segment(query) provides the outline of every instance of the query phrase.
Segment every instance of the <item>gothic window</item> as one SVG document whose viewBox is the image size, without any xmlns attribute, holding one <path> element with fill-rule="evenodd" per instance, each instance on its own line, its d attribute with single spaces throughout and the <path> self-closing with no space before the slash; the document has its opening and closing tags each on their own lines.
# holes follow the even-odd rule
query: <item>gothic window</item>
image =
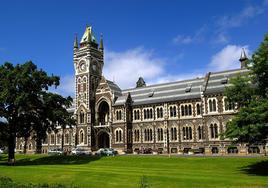
<svg viewBox="0 0 268 188">
<path fill-rule="evenodd" d="M 52 134 L 50 136 L 50 144 L 53 145 L 55 144 L 55 136 L 56 135 Z"/>
<path fill-rule="evenodd" d="M 117 129 L 115 132 L 116 137 L 115 138 L 115 142 L 120 143 L 118 142 L 122 142 L 122 129 Z"/>
<path fill-rule="evenodd" d="M 217 110 L 217 103 L 216 99 L 209 99 L 209 112 L 216 112 Z"/>
<path fill-rule="evenodd" d="M 196 106 L 196 113 L 197 115 L 201 115 L 201 107 L 200 103 L 197 103 Z"/>
<path fill-rule="evenodd" d="M 152 129 L 151 128 L 149 129 L 145 129 L 144 132 L 144 141 L 148 141 L 146 142 L 151 141 L 153 140 Z"/>
<path fill-rule="evenodd" d="M 81 124 L 85 123 L 85 115 L 83 110 L 82 109 L 79 115 L 79 119 L 80 123 Z"/>
<path fill-rule="evenodd" d="M 172 141 L 176 141 L 177 139 L 177 131 L 176 127 L 172 127 L 174 128 L 171 128 L 171 139 Z"/>
<path fill-rule="evenodd" d="M 157 133 L 157 140 L 159 141 L 163 141 L 163 129 L 162 128 L 158 128 L 157 131 L 158 135 Z"/>
<path fill-rule="evenodd" d="M 140 111 L 138 110 L 134 110 L 134 120 L 139 120 L 140 118 Z"/>
<path fill-rule="evenodd" d="M 192 140 L 192 127 L 190 126 L 184 126 L 182 130 L 183 134 L 183 140 Z"/>
<path fill-rule="evenodd" d="M 144 109 L 144 117 L 145 121 L 147 119 L 153 119 L 153 110 L 151 109 Z"/>
<path fill-rule="evenodd" d="M 84 144 L 84 131 L 82 130 L 81 129 L 79 134 L 80 140 L 80 144 Z"/>
<path fill-rule="evenodd" d="M 176 106 L 170 106 L 169 111 L 170 109 L 170 117 L 176 117 L 177 116 L 176 111 Z"/>
<path fill-rule="evenodd" d="M 197 133 L 198 131 L 198 139 L 201 140 L 204 138 L 203 133 L 203 126 L 198 126 Z"/>
<path fill-rule="evenodd" d="M 122 112 L 123 111 L 120 110 L 116 111 L 116 120 L 122 120 Z"/>
<path fill-rule="evenodd" d="M 158 120 L 159 118 L 163 118 L 163 108 L 162 107 L 158 107 L 157 110 L 157 116 Z"/>
<path fill-rule="evenodd" d="M 230 111 L 234 110 L 235 106 L 236 105 L 232 102 L 231 102 L 226 98 L 224 98 L 224 110 L 226 111 Z"/>
<path fill-rule="evenodd" d="M 181 105 L 181 115 L 182 117 L 187 116 L 192 116 L 192 105 L 190 104 L 188 105 Z"/>
<path fill-rule="evenodd" d="M 215 123 L 211 123 L 209 127 L 210 131 L 210 138 L 213 139 L 217 139 L 218 137 L 218 125 Z"/>
</svg>

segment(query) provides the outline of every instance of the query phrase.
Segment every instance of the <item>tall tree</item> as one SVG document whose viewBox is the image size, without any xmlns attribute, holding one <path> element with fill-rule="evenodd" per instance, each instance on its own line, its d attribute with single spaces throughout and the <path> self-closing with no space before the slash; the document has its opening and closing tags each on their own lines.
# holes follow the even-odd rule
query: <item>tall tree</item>
<svg viewBox="0 0 268 188">
<path fill-rule="evenodd" d="M 229 100 L 236 103 L 238 107 L 239 111 L 233 119 L 227 125 L 227 129 L 225 135 L 230 138 L 232 138 L 235 142 L 255 144 L 266 144 L 268 137 L 268 34 L 266 34 L 263 41 L 260 46 L 258 50 L 253 54 L 252 59 L 248 61 L 250 72 L 247 76 L 239 76 L 231 80 L 231 86 L 226 88 L 225 93 Z"/>
<path fill-rule="evenodd" d="M 25 64 L 13 66 L 10 62 L 0 66 L 0 117 L 4 117 L 7 121 L 8 133 L 8 160 L 10 164 L 14 164 L 15 160 L 14 149 L 15 151 L 15 140 L 18 132 L 22 132 L 21 130 L 25 128 L 23 122 L 21 122 L 24 116 L 30 112 L 34 112 L 35 110 L 32 105 L 38 102 L 38 97 L 42 91 L 47 90 L 50 86 L 55 85 L 55 86 L 59 85 L 59 77 L 55 76 L 48 76 L 46 72 L 42 70 L 37 69 L 37 66 L 30 62 L 26 62 Z"/>
</svg>

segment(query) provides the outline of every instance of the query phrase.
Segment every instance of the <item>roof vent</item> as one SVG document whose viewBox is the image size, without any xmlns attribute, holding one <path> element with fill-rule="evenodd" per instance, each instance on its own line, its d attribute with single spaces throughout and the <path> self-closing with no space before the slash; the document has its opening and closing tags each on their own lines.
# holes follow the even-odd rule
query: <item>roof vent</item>
<svg viewBox="0 0 268 188">
<path fill-rule="evenodd" d="M 192 85 L 191 84 L 187 84 L 189 85 L 185 88 L 185 92 L 190 92 L 191 90 Z"/>
<path fill-rule="evenodd" d="M 227 84 L 228 82 L 228 77 L 226 76 L 221 80 L 221 84 Z"/>
<path fill-rule="evenodd" d="M 148 95 L 148 97 L 153 97 L 154 93 L 154 89 L 153 91 L 152 89 Z"/>
</svg>

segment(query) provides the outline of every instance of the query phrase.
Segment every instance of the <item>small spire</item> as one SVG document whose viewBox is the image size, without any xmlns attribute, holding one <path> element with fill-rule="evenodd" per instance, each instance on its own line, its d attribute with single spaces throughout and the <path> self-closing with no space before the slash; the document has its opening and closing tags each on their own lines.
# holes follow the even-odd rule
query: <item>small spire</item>
<svg viewBox="0 0 268 188">
<path fill-rule="evenodd" d="M 102 52 L 104 48 L 103 47 L 103 35 L 101 33 L 100 40 L 99 48 Z"/>
<path fill-rule="evenodd" d="M 246 49 L 242 48 L 241 55 L 239 61 L 243 61 L 248 59 L 246 53 L 245 54 L 245 50 Z"/>
<path fill-rule="evenodd" d="M 74 47 L 76 50 L 78 48 L 78 44 L 77 33 L 75 34 Z"/>
<path fill-rule="evenodd" d="M 247 68 L 247 63 L 248 59 L 244 48 L 242 48 L 241 55 L 239 60 L 241 63 L 241 69 Z"/>
</svg>

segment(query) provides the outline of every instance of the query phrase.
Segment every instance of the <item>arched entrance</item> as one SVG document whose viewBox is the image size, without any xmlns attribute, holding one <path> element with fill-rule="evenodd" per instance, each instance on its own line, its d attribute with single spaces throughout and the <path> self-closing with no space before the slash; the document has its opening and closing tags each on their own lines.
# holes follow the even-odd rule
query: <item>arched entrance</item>
<svg viewBox="0 0 268 188">
<path fill-rule="evenodd" d="M 98 111 L 98 121 L 100 125 L 108 125 L 109 117 L 109 106 L 107 102 L 106 101 L 102 101 L 99 106 Z"/>
<path fill-rule="evenodd" d="M 100 134 L 99 132 L 98 139 L 98 148 L 109 148 L 110 146 L 110 141 L 109 134 L 106 132 L 101 132 Z"/>
</svg>

